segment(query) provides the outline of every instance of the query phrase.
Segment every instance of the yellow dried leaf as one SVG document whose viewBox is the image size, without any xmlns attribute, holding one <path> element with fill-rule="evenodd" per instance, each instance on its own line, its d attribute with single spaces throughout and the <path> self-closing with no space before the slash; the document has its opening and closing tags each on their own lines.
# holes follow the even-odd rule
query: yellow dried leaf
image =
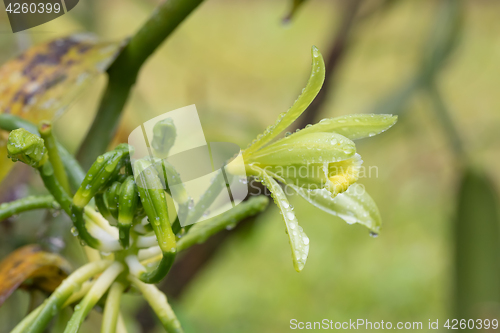
<svg viewBox="0 0 500 333">
<path fill-rule="evenodd" d="M 98 42 L 90 36 L 85 34 L 79 34 L 58 39 L 34 46 L 15 58 L 9 61 L 0 67 L 0 113 L 8 113 L 16 115 L 37 124 L 43 120 L 52 120 L 62 114 L 75 99 L 82 89 L 91 79 L 105 71 L 116 57 L 122 45 L 120 42 Z M 14 165 L 6 157 L 5 145 L 0 136 L 0 181 Z"/>
<path fill-rule="evenodd" d="M 48 292 L 52 292 L 66 278 L 70 271 L 70 266 L 68 262 L 59 255 L 43 251 L 38 245 L 29 245 L 16 250 L 0 262 L 0 307 L 8 297 L 27 280 L 30 280 L 29 287 L 39 289 Z"/>
</svg>

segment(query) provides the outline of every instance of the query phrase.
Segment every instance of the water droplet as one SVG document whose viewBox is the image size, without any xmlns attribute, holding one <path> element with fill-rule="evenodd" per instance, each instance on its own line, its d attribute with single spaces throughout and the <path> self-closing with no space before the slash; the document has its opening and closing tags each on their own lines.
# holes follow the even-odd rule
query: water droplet
<svg viewBox="0 0 500 333">
<path fill-rule="evenodd" d="M 71 230 L 71 234 L 76 237 L 77 235 L 78 237 L 79 233 L 76 227 L 72 227 Z"/>
<path fill-rule="evenodd" d="M 291 220 L 293 220 L 295 217 L 294 213 L 290 211 L 286 213 L 286 217 Z"/>
<path fill-rule="evenodd" d="M 376 233 L 372 231 L 371 230 L 370 235 L 371 237 L 376 238 L 378 237 L 378 233 Z"/>
</svg>

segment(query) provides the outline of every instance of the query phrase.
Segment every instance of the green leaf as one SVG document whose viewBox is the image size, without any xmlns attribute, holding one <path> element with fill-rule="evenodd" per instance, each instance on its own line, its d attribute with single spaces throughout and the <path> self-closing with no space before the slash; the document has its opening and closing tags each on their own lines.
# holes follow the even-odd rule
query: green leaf
<svg viewBox="0 0 500 333">
<path fill-rule="evenodd" d="M 270 191 L 274 200 L 274 201 L 281 211 L 283 219 L 284 220 L 292 252 L 292 257 L 295 270 L 300 273 L 304 267 L 308 256 L 309 248 L 309 239 L 304 232 L 302 227 L 298 225 L 298 223 L 294 213 L 280 185 L 270 176 L 266 172 L 262 170 L 263 183 Z"/>
<path fill-rule="evenodd" d="M 385 114 L 354 114 L 328 119 L 323 119 L 318 123 L 311 126 L 311 125 L 291 135 L 290 138 L 302 136 L 306 134 L 321 132 L 334 132 L 342 135 L 352 140 L 375 136 L 385 131 L 394 125 L 397 120 L 397 116 Z"/>
<path fill-rule="evenodd" d="M 373 200 L 360 184 L 353 184 L 344 192 L 339 194 L 333 198 L 330 192 L 325 189 L 308 191 L 295 185 L 289 184 L 293 189 L 306 200 L 315 206 L 330 214 L 340 217 L 349 224 L 359 223 L 365 226 L 375 234 L 379 234 L 381 223 L 381 217 L 378 208 Z"/>
<path fill-rule="evenodd" d="M 455 241 L 455 270 L 456 276 L 455 291 L 456 319 L 487 317 L 489 313 L 495 313 L 500 303 L 500 235 L 499 197 L 493 185 L 493 181 L 482 172 L 466 170 L 462 177 L 456 208 Z"/>
<path fill-rule="evenodd" d="M 342 161 L 349 158 L 355 154 L 356 150 L 355 143 L 341 135 L 334 133 L 309 133 L 302 136 L 290 136 L 280 140 L 270 145 L 247 157 L 246 163 L 258 163 L 262 165 L 279 165 L 302 164 L 318 163 Z"/>
<path fill-rule="evenodd" d="M 314 45 L 312 48 L 312 70 L 306 86 L 303 90 L 301 94 L 288 111 L 281 114 L 275 124 L 268 127 L 265 132 L 259 135 L 243 153 L 244 155 L 248 155 L 256 151 L 268 143 L 295 121 L 305 110 L 312 102 L 319 92 L 323 84 L 325 76 L 325 67 L 322 55 Z"/>
</svg>

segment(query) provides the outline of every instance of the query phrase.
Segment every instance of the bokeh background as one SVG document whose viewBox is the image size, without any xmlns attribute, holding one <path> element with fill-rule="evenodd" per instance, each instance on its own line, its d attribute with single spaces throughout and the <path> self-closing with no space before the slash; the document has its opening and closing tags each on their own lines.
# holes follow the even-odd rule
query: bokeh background
<svg viewBox="0 0 500 333">
<path fill-rule="evenodd" d="M 208 248 L 201 247 L 179 267 L 193 274 L 178 274 L 166 289 L 186 332 L 290 332 L 290 320 L 306 321 L 364 319 L 372 321 L 422 321 L 425 328 L 429 320 L 455 318 L 460 306 L 460 272 L 474 270 L 469 262 L 484 261 L 478 280 L 464 289 L 472 291 L 482 276 L 493 277 L 498 273 L 498 238 L 487 244 L 479 237 L 471 237 L 471 245 L 457 224 L 475 225 L 485 220 L 499 221 L 494 212 L 499 202 L 495 194 L 500 183 L 500 137 L 498 133 L 500 126 L 500 33 L 500 2 L 493 0 L 442 1 L 436 0 L 311 0 L 304 3 L 288 23 L 282 23 L 291 6 L 291 0 L 206 0 L 144 66 L 114 142 L 124 142 L 132 129 L 158 114 L 196 103 L 208 141 L 232 141 L 243 147 L 291 105 L 304 86 L 310 71 L 310 47 L 315 44 L 326 58 L 329 75 L 321 99 L 299 121 L 303 125 L 328 117 L 367 112 L 399 113 L 399 123 L 386 133 L 357 142 L 365 167 L 377 167 L 370 177 L 359 180 L 378 204 L 384 222 L 380 236 L 374 240 L 362 226 L 353 226 L 318 210 L 295 195 L 291 200 L 300 223 L 311 240 L 309 260 L 302 274 L 294 271 L 281 217 L 276 206 L 217 240 Z M 137 30 L 159 2 L 151 0 L 84 0 L 69 14 L 25 33 L 11 34 L 5 12 L 0 11 L 0 60 L 1 64 L 33 44 L 69 34 L 90 31 L 103 40 L 120 40 Z M 75 267 L 84 260 L 81 252 L 71 247 L 68 218 L 34 212 L 0 223 L 0 257 L 22 245 L 40 242 L 70 258 Z M 105 82 L 104 76 L 88 87 L 74 104 L 55 124 L 57 138 L 75 152 L 92 120 Z M 19 164 L 1 186 L 3 202 L 43 191 L 33 172 Z M 140 296 L 128 295 L 123 304 L 130 332 L 162 332 Z M 28 312 L 29 294 L 18 290 L 0 309 L 0 332 L 7 332 Z M 499 318 L 499 285 L 487 285 L 482 293 L 487 300 L 471 311 L 478 317 Z M 470 208 L 467 221 L 461 220 L 463 203 L 483 194 L 490 185 L 493 211 L 480 206 L 485 200 Z M 476 192 L 461 193 L 465 169 L 487 177 Z M 457 248 L 486 248 L 471 261 L 456 259 Z M 100 314 L 94 312 L 81 331 L 94 332 L 99 326 Z M 417 83 L 423 75 L 439 94 L 438 99 Z M 464 154 L 453 148 L 458 137 Z M 442 121 L 445 110 L 450 119 Z"/>
</svg>

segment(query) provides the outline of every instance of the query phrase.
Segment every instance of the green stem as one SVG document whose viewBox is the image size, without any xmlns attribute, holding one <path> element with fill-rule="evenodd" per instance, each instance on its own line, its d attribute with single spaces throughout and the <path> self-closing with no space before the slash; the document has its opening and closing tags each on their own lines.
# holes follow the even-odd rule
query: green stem
<svg viewBox="0 0 500 333">
<path fill-rule="evenodd" d="M 196 244 L 202 243 L 211 236 L 219 232 L 224 229 L 233 227 L 240 221 L 247 217 L 255 215 L 262 211 L 267 207 L 269 200 L 266 196 L 258 196 L 256 197 L 252 197 L 248 200 L 239 204 L 230 210 L 223 213 L 208 220 L 197 223 L 192 229 L 177 242 L 178 251 L 184 250 Z"/>
<path fill-rule="evenodd" d="M 83 142 L 78 154 L 78 158 L 84 167 L 89 167 L 98 155 L 105 151 L 115 133 L 120 116 L 129 96 L 131 90 L 136 81 L 140 69 L 147 59 L 162 43 L 186 18 L 203 0 L 169 0 L 163 2 L 154 12 L 148 20 L 132 38 L 108 70 L 108 84 L 92 126 Z"/>
<path fill-rule="evenodd" d="M 172 309 L 168 303 L 166 296 L 155 286 L 150 284 L 143 283 L 136 277 L 132 275 L 129 275 L 128 278 L 131 283 L 141 292 L 146 300 L 150 305 L 160 320 L 163 326 L 167 332 L 172 333 L 183 333 L 180 323 Z"/>
<path fill-rule="evenodd" d="M 104 294 L 119 274 L 123 271 L 124 267 L 121 263 L 115 262 L 101 275 L 99 277 L 82 301 L 75 307 L 75 311 L 68 324 L 64 332 L 65 333 L 77 333 L 83 321 L 90 311 Z"/>
<path fill-rule="evenodd" d="M 125 289 L 125 285 L 119 282 L 114 282 L 109 291 L 106 301 L 104 310 L 102 323 L 101 330 L 102 333 L 115 333 L 116 331 L 119 313 L 120 307 L 120 303 L 121 297 Z"/>
<path fill-rule="evenodd" d="M 48 151 L 49 155 L 49 160 L 53 166 L 55 175 L 57 179 L 65 191 L 70 195 L 71 193 L 69 185 L 68 178 L 65 171 L 64 165 L 60 156 L 59 155 L 57 144 L 52 132 L 52 123 L 43 121 L 39 127 L 39 131 L 41 136 L 44 140 L 44 144 Z"/>
<path fill-rule="evenodd" d="M 38 209 L 60 209 L 59 204 L 55 201 L 53 196 L 49 195 L 43 196 L 31 196 L 14 201 L 6 203 L 0 204 L 0 221 L 12 216 L 26 211 Z"/>
<path fill-rule="evenodd" d="M 81 267 L 64 280 L 61 284 L 41 306 L 42 308 L 36 318 L 27 330 L 22 330 L 23 333 L 36 333 L 43 332 L 53 316 L 60 310 L 62 306 L 69 297 L 80 288 L 81 285 L 92 277 L 100 273 L 109 267 L 113 262 L 104 260 L 102 261 L 93 262 Z"/>
<path fill-rule="evenodd" d="M 59 183 L 54 174 L 54 170 L 51 163 L 48 160 L 44 165 L 38 168 L 40 175 L 45 186 L 66 213 L 69 215 L 71 214 L 71 206 L 72 202 L 71 199 L 66 192 Z"/>
</svg>

